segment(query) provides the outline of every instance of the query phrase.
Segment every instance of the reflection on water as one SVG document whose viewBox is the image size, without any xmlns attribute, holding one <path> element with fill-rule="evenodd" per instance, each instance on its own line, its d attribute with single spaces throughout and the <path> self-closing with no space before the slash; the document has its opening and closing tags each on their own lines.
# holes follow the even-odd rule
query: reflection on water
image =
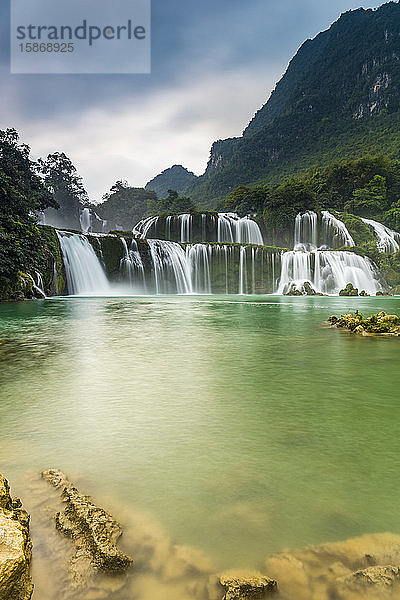
<svg viewBox="0 0 400 600">
<path fill-rule="evenodd" d="M 297 547 L 374 532 L 397 531 L 397 459 L 400 449 L 398 391 L 398 339 L 359 338 L 321 325 L 330 315 L 357 308 L 367 313 L 400 311 L 400 298 L 340 298 L 218 297 L 140 298 L 75 298 L 0 305 L 0 420 L 3 434 L 0 443 L 0 467 L 24 500 L 23 477 L 27 469 L 39 471 L 52 465 L 81 480 L 83 488 L 100 500 L 110 495 L 116 505 L 153 514 L 176 544 L 194 546 L 209 556 L 215 569 L 239 566 L 257 567 L 264 557 L 288 547 Z"/>
</svg>

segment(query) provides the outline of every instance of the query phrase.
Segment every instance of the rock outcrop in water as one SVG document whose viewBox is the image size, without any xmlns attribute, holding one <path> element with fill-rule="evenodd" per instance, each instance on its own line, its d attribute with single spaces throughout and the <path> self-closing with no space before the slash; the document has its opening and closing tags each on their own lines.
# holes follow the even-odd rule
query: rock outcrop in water
<svg viewBox="0 0 400 600">
<path fill-rule="evenodd" d="M 86 559 L 89 557 L 94 567 L 103 570 L 114 573 L 122 573 L 132 564 L 133 560 L 118 549 L 116 543 L 122 532 L 120 525 L 104 510 L 93 503 L 91 498 L 80 493 L 61 471 L 51 469 L 42 472 L 42 476 L 52 485 L 62 491 L 62 499 L 66 504 L 65 510 L 56 514 L 55 519 L 57 528 L 73 540 L 77 548 L 77 553 L 73 560 L 80 558 Z"/>
<path fill-rule="evenodd" d="M 329 318 L 329 322 L 335 327 L 347 329 L 352 332 L 365 336 L 374 335 L 400 336 L 400 317 L 396 315 L 387 315 L 384 311 L 366 318 L 360 313 L 357 311 L 353 314 L 345 314 L 339 318 L 333 315 Z"/>
<path fill-rule="evenodd" d="M 260 599 L 265 598 L 277 590 L 277 585 L 276 581 L 260 574 L 246 575 L 240 573 L 230 572 L 221 576 L 219 581 L 226 591 L 223 600 L 241 600 Z"/>
<path fill-rule="evenodd" d="M 33 587 L 30 575 L 30 567 L 32 551 L 32 545 L 29 532 L 29 517 L 18 498 L 11 499 L 9 486 L 7 481 L 0 473 L 0 600 L 28 600 L 32 597 Z"/>
</svg>

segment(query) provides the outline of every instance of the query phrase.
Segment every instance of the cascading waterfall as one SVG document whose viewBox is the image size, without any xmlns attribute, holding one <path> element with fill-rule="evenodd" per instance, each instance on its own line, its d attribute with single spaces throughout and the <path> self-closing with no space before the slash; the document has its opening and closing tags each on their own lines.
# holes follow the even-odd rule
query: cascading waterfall
<svg viewBox="0 0 400 600">
<path fill-rule="evenodd" d="M 321 212 L 322 216 L 322 223 L 326 240 L 328 246 L 332 247 L 333 246 L 337 247 L 346 246 L 350 247 L 355 246 L 355 242 L 346 227 L 345 224 L 334 216 L 328 211 L 325 210 Z"/>
<path fill-rule="evenodd" d="M 294 250 L 315 250 L 318 246 L 317 218 L 317 214 L 313 211 L 307 211 L 302 214 L 300 213 L 296 216 L 295 223 Z"/>
<path fill-rule="evenodd" d="M 139 222 L 133 229 L 133 235 L 145 239 L 165 236 L 166 241 L 174 239 L 182 243 L 194 243 L 194 221 L 196 217 L 198 224 L 196 229 L 200 230 L 196 233 L 197 238 L 201 237 L 200 242 L 241 243 L 263 245 L 264 241 L 259 226 L 256 221 L 247 216 L 241 218 L 235 213 L 202 214 L 196 215 L 188 213 L 176 215 L 170 215 L 165 218 L 165 228 L 162 230 L 162 220 L 158 217 L 149 217 Z M 207 218 L 213 232 L 211 235 L 212 239 L 207 239 Z"/>
<path fill-rule="evenodd" d="M 212 294 L 211 281 L 211 273 L 210 264 L 212 256 L 212 247 L 202 244 L 196 244 L 186 246 L 186 258 L 189 268 L 192 290 L 194 293 L 201 294 Z"/>
<path fill-rule="evenodd" d="M 133 229 L 133 235 L 145 240 L 153 227 L 156 231 L 159 218 L 158 215 L 154 217 L 149 217 L 138 222 Z"/>
<path fill-rule="evenodd" d="M 217 234 L 217 241 L 223 243 L 239 243 L 263 245 L 264 241 L 258 223 L 247 216 L 240 219 L 236 213 L 218 213 Z"/>
<path fill-rule="evenodd" d="M 372 230 L 376 238 L 379 251 L 385 253 L 392 253 L 398 251 L 400 247 L 400 234 L 388 228 L 383 224 L 378 222 L 371 219 L 362 218 L 362 221 L 369 226 Z"/>
<path fill-rule="evenodd" d="M 148 242 L 152 260 L 155 288 L 157 294 L 173 293 L 184 294 L 192 293 L 191 274 L 185 251 L 179 244 L 174 242 L 149 239 Z"/>
<path fill-rule="evenodd" d="M 98 258 L 93 248 L 85 236 L 57 230 L 57 233 L 60 244 L 66 274 L 69 293 L 73 295 L 86 294 L 91 295 L 109 293 L 110 287 L 104 271 Z"/>
<path fill-rule="evenodd" d="M 83 234 L 87 234 L 92 228 L 92 217 L 91 212 L 89 208 L 83 208 L 80 214 L 80 222 L 81 230 Z"/>
<path fill-rule="evenodd" d="M 120 237 L 123 249 L 123 256 L 120 262 L 120 268 L 122 275 L 126 277 L 131 285 L 137 283 L 143 287 L 145 287 L 145 277 L 144 266 L 138 248 L 136 240 L 133 237 L 129 250 L 127 244 L 127 243 L 124 237 Z"/>
<path fill-rule="evenodd" d="M 318 221 L 316 213 L 311 210 L 296 216 L 295 225 L 295 243 L 294 250 L 282 254 L 282 260 L 281 275 L 278 288 L 278 294 L 285 294 L 294 289 L 306 293 L 305 284 L 309 283 L 315 292 L 331 295 L 335 295 L 349 283 L 371 295 L 375 295 L 382 287 L 378 280 L 376 269 L 371 261 L 352 252 L 325 250 L 327 243 L 337 247 L 344 246 L 355 246 L 354 241 L 344 223 L 335 217 L 328 211 L 322 211 L 322 233 L 325 244 L 318 249 Z"/>
<path fill-rule="evenodd" d="M 383 289 L 379 282 L 372 262 L 367 258 L 351 252 L 339 251 L 291 251 L 282 254 L 282 268 L 280 281 L 277 294 L 285 294 L 294 288 L 303 292 L 305 283 L 308 282 L 316 292 L 332 295 L 337 295 L 349 282 L 360 291 L 364 290 L 372 296 Z"/>
<path fill-rule="evenodd" d="M 189 243 L 191 240 L 192 214 L 182 214 L 177 216 L 180 223 L 180 232 L 181 230 L 180 239 L 180 243 Z"/>
</svg>

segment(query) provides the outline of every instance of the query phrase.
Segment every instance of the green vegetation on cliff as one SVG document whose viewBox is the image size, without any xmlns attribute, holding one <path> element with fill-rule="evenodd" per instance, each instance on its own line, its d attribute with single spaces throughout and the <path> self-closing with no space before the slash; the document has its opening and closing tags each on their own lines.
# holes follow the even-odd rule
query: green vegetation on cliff
<svg viewBox="0 0 400 600">
<path fill-rule="evenodd" d="M 18 133 L 13 129 L 9 129 L 0 132 L 0 299 L 5 299 L 23 294 L 26 279 L 22 274 L 33 273 L 37 270 L 44 273 L 50 259 L 49 254 L 54 241 L 42 231 L 38 225 L 37 213 L 41 212 L 50 207 L 56 208 L 57 204 L 37 174 L 37 165 L 29 159 L 29 147 L 19 143 Z M 53 263 L 51 263 L 51 273 L 53 273 Z"/>
<path fill-rule="evenodd" d="M 340 157 L 347 160 L 381 152 L 394 159 L 400 159 L 400 38 L 398 34 L 400 27 L 400 6 L 398 2 L 390 2 L 377 9 L 360 9 L 344 13 L 330 28 L 302 45 L 267 102 L 255 115 L 241 137 L 219 140 L 212 145 L 210 157 L 205 173 L 188 184 L 181 192 L 187 193 L 200 205 L 210 208 L 219 208 L 223 199 L 238 185 L 275 185 L 312 167 L 325 167 Z"/>
<path fill-rule="evenodd" d="M 382 155 L 375 155 L 349 161 L 336 161 L 324 168 L 311 168 L 305 173 L 275 186 L 257 186 L 253 187 L 239 186 L 230 194 L 225 205 L 227 210 L 234 211 L 241 215 L 256 213 L 263 218 L 267 231 L 271 237 L 270 242 L 286 245 L 290 245 L 290 237 L 293 233 L 293 224 L 297 213 L 312 210 L 316 211 L 326 209 L 336 212 L 338 217 L 343 220 L 353 236 L 358 246 L 362 246 L 372 252 L 377 250 L 374 236 L 366 224 L 355 214 L 377 220 L 394 229 L 400 229 L 400 163 Z"/>
</svg>

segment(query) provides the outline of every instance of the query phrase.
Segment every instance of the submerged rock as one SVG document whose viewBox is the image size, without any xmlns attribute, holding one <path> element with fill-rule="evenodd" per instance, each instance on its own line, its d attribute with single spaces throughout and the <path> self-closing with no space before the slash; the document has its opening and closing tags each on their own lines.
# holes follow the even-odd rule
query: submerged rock
<svg viewBox="0 0 400 600">
<path fill-rule="evenodd" d="M 32 597 L 33 587 L 30 575 L 30 567 L 32 552 L 32 545 L 29 532 L 29 516 L 23 508 L 20 499 L 11 499 L 8 481 L 0 473 L 0 600 L 28 600 Z"/>
<path fill-rule="evenodd" d="M 400 568 L 390 565 L 386 566 L 372 566 L 365 569 L 360 569 L 338 580 L 338 584 L 339 588 L 337 594 L 338 598 L 345 599 L 349 591 L 360 592 L 363 596 L 365 593 L 365 588 L 369 588 L 372 592 L 382 593 L 382 589 L 392 590 L 393 586 L 398 586 L 400 582 Z"/>
<path fill-rule="evenodd" d="M 261 599 L 266 597 L 277 590 L 277 585 L 276 581 L 260 574 L 245 574 L 232 572 L 228 572 L 220 576 L 220 583 L 226 591 L 223 600 L 234 600 Z"/>
<path fill-rule="evenodd" d="M 121 552 L 116 545 L 118 539 L 122 533 L 122 529 L 112 516 L 103 509 L 95 505 L 90 497 L 80 493 L 61 471 L 51 469 L 42 472 L 42 477 L 55 487 L 62 490 L 62 499 L 66 504 L 65 511 L 55 514 L 56 527 L 73 540 L 77 548 L 77 553 L 72 561 L 91 562 L 93 566 L 99 569 L 114 573 L 122 573 L 133 563 L 133 559 Z"/>
<path fill-rule="evenodd" d="M 400 599 L 400 568 L 389 566 L 400 564 L 400 535 L 386 533 L 366 535 L 338 542 L 324 544 L 286 552 L 270 556 L 265 563 L 265 571 L 279 582 L 279 599 L 286 600 L 380 600 L 384 598 Z"/>
</svg>

